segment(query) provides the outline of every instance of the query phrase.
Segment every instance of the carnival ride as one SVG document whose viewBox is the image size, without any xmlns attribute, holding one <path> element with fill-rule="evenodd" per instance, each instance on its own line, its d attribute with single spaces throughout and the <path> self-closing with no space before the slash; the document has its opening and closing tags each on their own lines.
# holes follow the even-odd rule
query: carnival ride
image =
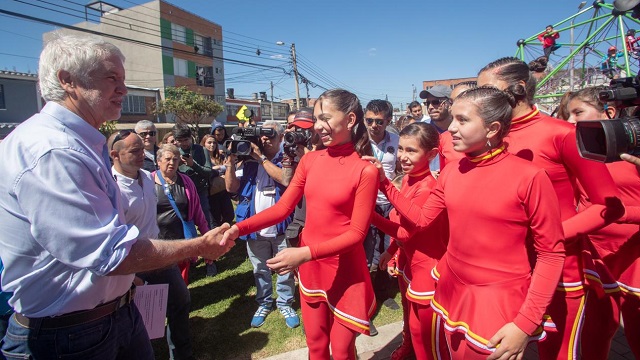
<svg viewBox="0 0 640 360">
<path fill-rule="evenodd" d="M 560 33 L 560 38 L 555 43 L 561 46 L 550 55 L 546 71 L 542 78 L 538 82 L 536 94 L 536 103 L 550 111 L 556 107 L 562 95 L 568 91 L 575 91 L 589 86 L 608 85 L 611 79 L 612 75 L 603 68 L 603 61 L 609 49 L 614 46 L 620 57 L 617 62 L 619 73 L 616 77 L 625 77 L 637 75 L 640 69 L 640 60 L 637 55 L 629 51 L 625 42 L 628 30 L 633 29 L 639 32 L 635 35 L 640 37 L 640 21 L 632 17 L 630 11 L 620 11 L 614 8 L 613 4 L 607 3 L 603 0 L 596 0 L 589 6 L 579 9 L 579 12 L 559 22 L 553 24 L 554 30 Z M 541 42 L 536 37 L 545 29 L 525 39 L 517 40 L 517 47 L 516 56 L 528 63 L 544 55 Z M 582 2 L 581 7 L 587 4 Z"/>
</svg>

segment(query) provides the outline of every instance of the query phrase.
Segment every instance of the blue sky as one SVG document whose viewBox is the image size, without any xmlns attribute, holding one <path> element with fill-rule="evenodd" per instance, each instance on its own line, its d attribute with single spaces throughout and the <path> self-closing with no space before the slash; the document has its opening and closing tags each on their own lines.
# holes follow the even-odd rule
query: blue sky
<svg viewBox="0 0 640 360">
<path fill-rule="evenodd" d="M 314 83 L 326 88 L 343 87 L 355 92 L 363 102 L 376 98 L 388 98 L 396 106 L 410 102 L 413 96 L 412 85 L 420 92 L 423 80 L 474 76 L 482 66 L 500 57 L 515 55 L 517 39 L 530 37 L 543 30 L 546 25 L 559 22 L 578 12 L 579 0 L 539 0 L 533 1 L 511 0 L 460 1 L 400 0 L 391 1 L 371 0 L 278 1 L 216 0 L 168 0 L 173 4 L 223 26 L 224 58 L 288 68 L 289 46 L 275 46 L 276 41 L 296 44 L 300 73 Z M 42 34 L 55 27 L 0 14 L 0 69 L 36 72 L 38 55 L 42 47 Z M 270 71 L 225 63 L 226 87 L 233 87 L 237 96 L 249 96 L 252 92 L 269 91 L 269 82 L 274 81 L 274 98 L 295 98 L 293 78 L 280 70 Z M 0 9 L 68 24 L 81 22 L 84 15 L 83 0 L 0 0 Z M 143 0 L 107 0 L 112 4 L 125 8 L 147 2 Z M 311 98 L 318 96 L 324 89 L 310 87 Z M 43 8 L 49 8 L 75 15 L 67 15 Z M 306 95 L 305 87 L 301 85 L 301 98 Z M 259 48 L 262 54 L 258 57 L 254 52 Z"/>
</svg>

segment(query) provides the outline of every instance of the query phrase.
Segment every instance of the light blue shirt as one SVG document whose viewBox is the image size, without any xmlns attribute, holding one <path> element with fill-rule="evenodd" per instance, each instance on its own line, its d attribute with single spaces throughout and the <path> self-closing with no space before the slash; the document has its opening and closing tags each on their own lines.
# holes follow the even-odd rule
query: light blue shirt
<svg viewBox="0 0 640 360">
<path fill-rule="evenodd" d="M 0 255 L 5 267 L 2 276 L 2 290 L 15 292 L 9 302 L 16 311 L 31 317 L 53 316 L 91 308 L 114 299 L 130 289 L 134 275 L 105 276 L 118 266 L 128 254 L 138 235 L 137 227 L 126 225 L 118 188 L 111 175 L 104 136 L 81 118 L 57 103 L 49 102 L 41 111 L 17 127 L 0 145 L 0 172 L 3 176 L 0 186 Z"/>
</svg>

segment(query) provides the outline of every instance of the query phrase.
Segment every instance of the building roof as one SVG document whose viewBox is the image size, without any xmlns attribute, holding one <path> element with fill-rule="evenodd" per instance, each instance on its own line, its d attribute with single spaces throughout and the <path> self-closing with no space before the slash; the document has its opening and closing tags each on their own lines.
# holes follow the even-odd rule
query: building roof
<svg viewBox="0 0 640 360">
<path fill-rule="evenodd" d="M 18 72 L 14 71 L 0 70 L 0 77 L 3 78 L 22 78 L 20 79 L 26 78 L 31 80 L 31 79 L 35 81 L 38 77 L 38 75 L 34 73 L 28 73 Z"/>
</svg>

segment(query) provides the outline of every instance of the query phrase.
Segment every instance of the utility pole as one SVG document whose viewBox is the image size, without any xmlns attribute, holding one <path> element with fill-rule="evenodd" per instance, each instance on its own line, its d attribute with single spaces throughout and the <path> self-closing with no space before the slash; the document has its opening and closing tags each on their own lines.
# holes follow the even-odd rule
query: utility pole
<svg viewBox="0 0 640 360">
<path fill-rule="evenodd" d="M 273 95 L 273 91 L 274 85 L 273 87 L 273 83 L 271 80 L 270 84 L 271 94 L 271 106 L 270 104 L 271 112 L 271 120 L 274 120 L 274 107 L 273 102 L 274 100 Z"/>
<path fill-rule="evenodd" d="M 292 43 L 291 46 L 292 63 L 294 74 L 295 83 L 296 95 L 296 109 L 299 110 L 300 108 L 300 95 L 299 91 L 298 74 L 296 56 L 295 47 L 295 43 Z"/>
<path fill-rule="evenodd" d="M 415 101 L 416 99 L 416 88 L 414 84 L 412 84 L 412 101 Z"/>
<path fill-rule="evenodd" d="M 310 102 L 309 87 L 309 82 L 307 81 L 305 82 L 306 90 L 306 106 L 308 107 Z"/>
</svg>

